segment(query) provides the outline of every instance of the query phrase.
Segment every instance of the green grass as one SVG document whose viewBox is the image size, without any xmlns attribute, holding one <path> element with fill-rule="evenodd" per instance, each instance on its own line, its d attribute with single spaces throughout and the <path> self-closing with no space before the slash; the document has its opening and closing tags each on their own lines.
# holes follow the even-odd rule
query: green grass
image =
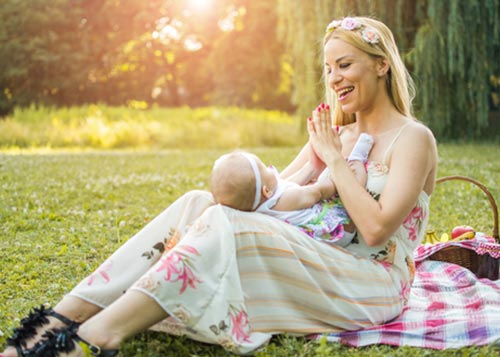
<svg viewBox="0 0 500 357">
<path fill-rule="evenodd" d="M 97 267 L 100 262 L 184 192 L 207 187 L 207 180 L 213 161 L 226 150 L 207 149 L 203 150 L 119 151 L 34 151 L 4 150 L 0 155 L 0 265 L 0 346 L 4 345 L 5 339 L 31 307 L 43 303 L 53 305 L 76 283 Z M 430 226 L 440 232 L 449 231 L 456 224 L 469 224 L 482 231 L 491 232 L 493 220 L 488 202 L 482 192 L 469 184 L 450 182 L 439 185 L 432 199 L 432 212 Z M 256 356 L 316 356 L 339 355 L 362 356 L 491 356 L 500 350 L 493 347 L 475 347 L 440 352 L 406 347 L 373 346 L 357 349 L 285 336 L 273 338 L 270 345 Z M 461 174 L 476 178 L 490 188 L 496 199 L 500 198 L 500 161 L 498 157 L 500 145 L 440 145 L 441 162 L 438 176 Z M 151 332 L 145 332 L 125 343 L 122 349 L 122 356 L 229 356 L 222 348 Z M 297 147 L 250 149 L 281 170 L 297 152 Z"/>
</svg>

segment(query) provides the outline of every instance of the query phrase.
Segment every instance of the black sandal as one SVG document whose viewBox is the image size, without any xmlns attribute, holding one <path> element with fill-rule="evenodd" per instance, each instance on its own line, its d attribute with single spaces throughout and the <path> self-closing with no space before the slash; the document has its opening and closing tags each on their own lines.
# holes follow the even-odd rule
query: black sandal
<svg viewBox="0 0 500 357">
<path fill-rule="evenodd" d="M 68 353 L 75 350 L 77 344 L 79 345 L 86 357 L 113 357 L 118 355 L 119 350 L 104 350 L 99 347 L 92 344 L 78 336 L 77 332 L 78 326 L 73 326 L 62 328 L 58 328 L 45 332 L 41 340 L 36 343 L 34 347 L 26 351 L 25 354 L 28 357 L 56 357 L 63 353 Z"/>
<path fill-rule="evenodd" d="M 27 348 L 27 340 L 30 338 L 35 336 L 37 332 L 37 328 L 49 323 L 48 317 L 54 317 L 62 322 L 67 326 L 78 326 L 79 324 L 56 312 L 52 309 L 47 309 L 43 304 L 40 307 L 32 309 L 27 317 L 26 317 L 21 320 L 21 326 L 14 329 L 12 337 L 7 338 L 7 346 L 14 347 L 19 357 L 23 357 L 27 354 L 22 350 Z"/>
</svg>

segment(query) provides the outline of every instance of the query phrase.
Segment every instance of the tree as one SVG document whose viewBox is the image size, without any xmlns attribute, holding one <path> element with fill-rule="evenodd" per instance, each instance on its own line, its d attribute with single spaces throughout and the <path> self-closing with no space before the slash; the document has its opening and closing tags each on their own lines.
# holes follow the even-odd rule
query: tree
<svg viewBox="0 0 500 357">
<path fill-rule="evenodd" d="M 29 2 L 18 0 L 0 1 L 0 64 L 2 68 L 0 75 L 0 114 L 4 114 L 16 106 L 34 104 L 66 105 L 101 102 L 119 106 L 133 100 L 170 106 L 191 105 L 196 106 L 214 104 L 274 107 L 277 100 L 281 109 L 290 107 L 285 86 L 280 86 L 283 63 L 282 48 L 276 37 L 276 14 L 273 4 L 265 0 L 217 0 L 211 8 L 197 9 L 190 1 L 168 0 L 33 0 Z M 235 8 L 237 9 L 236 28 L 228 28 Z"/>
<path fill-rule="evenodd" d="M 490 130 L 489 112 L 493 109 L 491 81 L 500 76 L 500 0 L 466 1 L 455 0 L 447 2 L 428 0 L 427 17 L 416 36 L 415 49 L 411 57 L 420 90 L 419 99 L 419 110 L 422 117 L 430 126 L 438 137 L 449 139 L 457 139 L 494 137 L 499 134 Z"/>
<path fill-rule="evenodd" d="M 213 102 L 218 104 L 268 108 L 291 109 L 288 97 L 290 93 L 285 89 L 280 92 L 280 81 L 285 60 L 283 45 L 278 41 L 276 28 L 277 20 L 276 7 L 274 3 L 268 1 L 241 0 L 237 1 L 230 1 L 223 7 L 222 19 L 218 25 L 222 33 L 217 39 L 209 58 L 214 82 Z"/>
<path fill-rule="evenodd" d="M 0 74 L 0 114 L 7 112 L 16 105 L 26 105 L 32 102 L 45 102 L 52 103 L 63 97 L 69 101 L 76 99 L 74 93 L 70 90 L 75 82 L 80 82 L 86 73 L 80 71 L 83 58 L 81 53 L 76 48 L 78 41 L 75 37 L 79 23 L 75 20 L 79 17 L 78 9 L 73 8 L 64 0 L 52 0 L 49 7 L 46 0 L 35 0 L 27 2 L 16 0 L 5 0 L 0 3 L 0 66 L 2 70 Z"/>
</svg>

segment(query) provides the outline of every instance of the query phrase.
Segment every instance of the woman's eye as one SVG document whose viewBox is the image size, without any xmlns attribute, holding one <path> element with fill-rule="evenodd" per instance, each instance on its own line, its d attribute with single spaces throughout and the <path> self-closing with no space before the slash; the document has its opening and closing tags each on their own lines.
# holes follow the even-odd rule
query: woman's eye
<svg viewBox="0 0 500 357">
<path fill-rule="evenodd" d="M 327 67 L 326 66 L 325 71 L 328 75 L 329 74 L 331 73 L 331 68 Z"/>
<path fill-rule="evenodd" d="M 347 68 L 349 67 L 351 63 L 342 63 L 338 66 L 341 68 Z"/>
</svg>

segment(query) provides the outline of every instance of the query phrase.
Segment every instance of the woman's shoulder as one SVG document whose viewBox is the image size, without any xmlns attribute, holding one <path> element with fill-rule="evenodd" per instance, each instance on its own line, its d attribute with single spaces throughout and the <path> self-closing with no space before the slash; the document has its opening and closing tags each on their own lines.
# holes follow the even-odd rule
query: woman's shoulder
<svg viewBox="0 0 500 357">
<path fill-rule="evenodd" d="M 402 129 L 401 134 L 395 143 L 393 150 L 398 156 L 415 159 L 419 157 L 428 162 L 434 167 L 437 163 L 437 146 L 435 138 L 431 130 L 423 123 L 417 120 L 408 121 Z"/>
<path fill-rule="evenodd" d="M 432 132 L 425 124 L 420 121 L 416 119 L 409 119 L 407 123 L 403 126 L 404 130 L 402 131 L 401 135 L 406 143 L 411 142 L 417 142 L 422 144 L 426 144 L 435 145 L 435 138 Z"/>
</svg>

